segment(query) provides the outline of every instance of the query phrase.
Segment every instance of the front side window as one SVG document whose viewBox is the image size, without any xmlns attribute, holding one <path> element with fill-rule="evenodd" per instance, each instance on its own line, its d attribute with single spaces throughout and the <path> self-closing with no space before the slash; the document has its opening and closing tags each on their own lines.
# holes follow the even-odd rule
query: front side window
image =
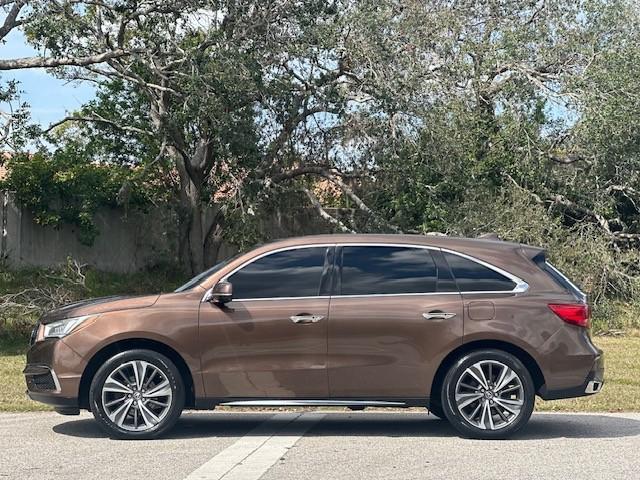
<svg viewBox="0 0 640 480">
<path fill-rule="evenodd" d="M 239 254 L 232 257 L 222 261 L 216 264 L 212 267 L 202 272 L 191 279 L 186 283 L 179 287 L 173 292 L 177 293 L 182 292 L 194 288 L 212 275 L 220 270 L 228 264 L 233 260 L 239 256 Z"/>
<path fill-rule="evenodd" d="M 299 297 L 318 296 L 327 248 L 323 247 L 312 247 L 287 250 L 267 255 L 256 260 L 242 268 L 228 278 L 232 285 L 234 298 L 240 299 Z"/>
<path fill-rule="evenodd" d="M 342 251 L 342 262 L 340 288 L 340 295 L 370 295 L 416 293 L 431 293 L 436 291 L 437 275 L 437 269 L 428 249 L 401 247 L 367 246 L 343 246 Z"/>
<path fill-rule="evenodd" d="M 513 290 L 516 286 L 515 282 L 500 273 L 477 262 L 461 256 L 443 251 L 446 260 L 450 267 L 460 292 L 503 291 L 508 292 Z"/>
</svg>

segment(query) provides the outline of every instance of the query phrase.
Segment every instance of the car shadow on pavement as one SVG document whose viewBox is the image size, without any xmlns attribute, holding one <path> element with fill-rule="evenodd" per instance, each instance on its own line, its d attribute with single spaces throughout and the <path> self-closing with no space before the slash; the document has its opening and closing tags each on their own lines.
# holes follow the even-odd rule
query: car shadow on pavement
<svg viewBox="0 0 640 480">
<path fill-rule="evenodd" d="M 387 437 L 454 437 L 459 435 L 448 423 L 428 414 L 361 412 L 330 413 L 326 413 L 323 419 L 306 432 L 305 436 L 354 436 Z M 542 413 L 533 415 L 528 425 L 511 439 L 516 440 L 535 440 L 561 438 L 617 438 L 640 435 L 640 421 L 629 418 L 597 414 L 579 414 Z M 163 439 L 179 439 L 217 437 L 241 437 L 245 435 L 263 435 L 264 433 L 251 431 L 258 425 L 272 417 L 273 413 L 261 413 L 200 412 L 183 415 L 174 428 Z M 91 417 L 76 420 L 64 421 L 53 427 L 54 432 L 63 435 L 87 438 L 106 438 L 107 436 Z M 278 422 L 282 422 L 283 426 L 289 422 L 277 417 L 271 420 L 274 430 L 278 430 L 274 435 L 290 435 L 288 428 L 278 429 Z M 303 416 L 298 422 L 307 421 Z"/>
</svg>

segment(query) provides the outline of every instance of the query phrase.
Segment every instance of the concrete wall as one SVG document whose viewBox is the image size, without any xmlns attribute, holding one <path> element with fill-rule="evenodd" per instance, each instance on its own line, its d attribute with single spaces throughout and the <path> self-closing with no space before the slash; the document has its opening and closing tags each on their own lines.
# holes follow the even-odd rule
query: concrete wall
<svg viewBox="0 0 640 480">
<path fill-rule="evenodd" d="M 120 209 L 102 209 L 93 217 L 99 232 L 92 246 L 83 245 L 78 239 L 76 226 L 66 224 L 56 227 L 37 225 L 30 212 L 16 206 L 8 193 L 0 191 L 0 226 L 4 227 L 0 239 L 0 258 L 13 267 L 25 267 L 29 266 L 46 267 L 65 264 L 68 257 L 101 270 L 117 272 L 132 272 L 157 264 L 174 264 L 178 262 L 177 233 L 177 220 L 174 212 L 169 208 L 157 207 L 146 213 L 136 212 L 126 213 Z M 260 222 L 265 238 L 283 238 L 288 236 L 327 232 L 327 226 L 318 221 L 314 212 L 301 207 L 296 214 L 288 209 L 286 214 L 275 213 Z M 225 258 L 235 253 L 235 247 L 223 243 L 219 252 L 219 258 Z"/>
<path fill-rule="evenodd" d="M 175 219 L 172 212 L 156 209 L 145 214 L 137 212 L 127 214 L 122 210 L 102 209 L 93 217 L 99 233 L 92 246 L 83 245 L 78 239 L 77 228 L 73 225 L 63 225 L 56 227 L 37 225 L 30 212 L 20 208 L 11 201 L 11 197 L 5 192 L 0 197 L 4 203 L 3 214 L 5 227 L 4 240 L 0 246 L 0 254 L 13 266 L 32 266 L 47 267 L 66 263 L 68 257 L 106 271 L 127 272 L 136 271 L 153 264 L 175 262 L 176 243 L 175 238 Z"/>
</svg>

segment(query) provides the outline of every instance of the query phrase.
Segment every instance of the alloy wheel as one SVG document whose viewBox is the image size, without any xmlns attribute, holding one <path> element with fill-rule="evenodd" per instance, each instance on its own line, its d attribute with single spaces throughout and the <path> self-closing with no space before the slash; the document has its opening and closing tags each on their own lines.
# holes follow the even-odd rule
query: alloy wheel
<svg viewBox="0 0 640 480">
<path fill-rule="evenodd" d="M 525 401 L 523 383 L 516 372 L 501 362 L 494 360 L 483 360 L 477 362 L 465 369 L 455 385 L 455 401 L 457 409 L 467 422 L 476 427 L 483 430 L 498 430 L 506 427 L 514 422 L 519 416 Z"/>
<path fill-rule="evenodd" d="M 172 388 L 166 374 L 157 367 L 147 361 L 139 360 L 132 360 L 118 366 L 109 374 L 104 383 L 101 392 L 102 405 L 107 416 L 117 427 L 129 431 L 146 431 L 158 425 L 170 411 L 173 398 Z"/>
</svg>

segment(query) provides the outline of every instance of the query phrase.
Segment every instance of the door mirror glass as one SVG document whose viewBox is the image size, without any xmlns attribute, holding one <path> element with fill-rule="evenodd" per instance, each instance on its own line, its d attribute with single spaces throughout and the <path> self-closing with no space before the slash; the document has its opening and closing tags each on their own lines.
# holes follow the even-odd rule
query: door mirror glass
<svg viewBox="0 0 640 480">
<path fill-rule="evenodd" d="M 208 295 L 206 300 L 211 303 L 223 304 L 231 301 L 233 297 L 233 292 L 232 283 L 225 281 L 220 281 L 211 289 Z"/>
</svg>

